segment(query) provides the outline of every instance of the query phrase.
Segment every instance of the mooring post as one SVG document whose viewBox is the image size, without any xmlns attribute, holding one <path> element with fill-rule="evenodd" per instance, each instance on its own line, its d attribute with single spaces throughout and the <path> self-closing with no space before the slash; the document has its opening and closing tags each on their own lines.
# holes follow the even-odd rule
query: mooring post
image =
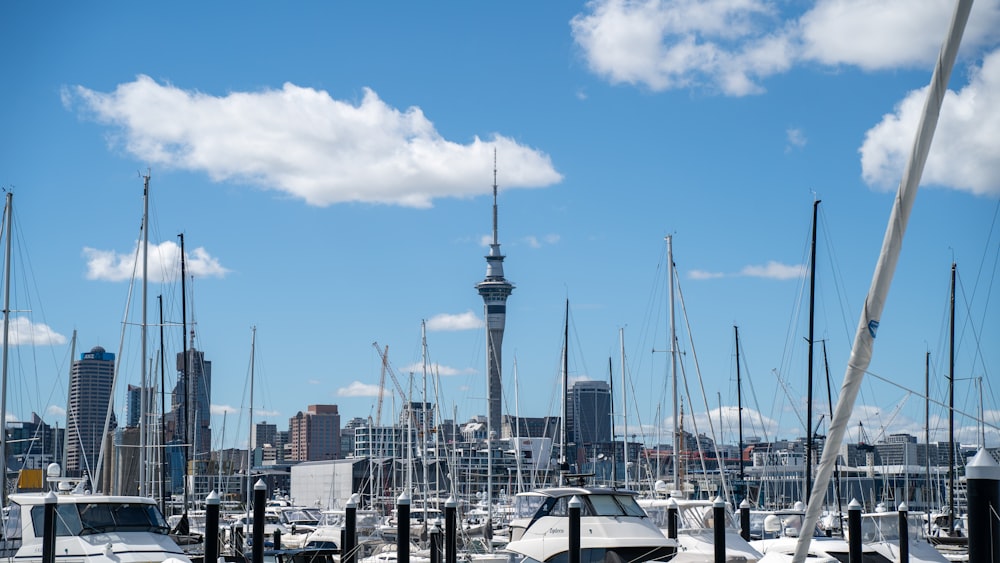
<svg viewBox="0 0 1000 563">
<path fill-rule="evenodd" d="M 726 516 L 725 503 L 721 497 L 716 497 L 713 506 L 713 530 L 715 563 L 726 563 L 726 556 L 725 522 Z"/>
<path fill-rule="evenodd" d="M 441 563 L 442 539 L 442 531 L 438 522 L 435 522 L 429 533 L 430 538 L 430 557 L 431 563 Z"/>
<path fill-rule="evenodd" d="M 261 478 L 254 484 L 253 497 L 254 504 L 253 509 L 252 536 L 252 563 L 263 563 L 264 539 L 265 516 L 266 494 L 266 485 Z"/>
<path fill-rule="evenodd" d="M 581 563 L 581 531 L 580 527 L 581 507 L 581 501 L 577 496 L 573 496 L 568 503 L 569 514 L 568 563 Z"/>
<path fill-rule="evenodd" d="M 900 561 L 909 562 L 909 534 L 908 511 L 907 505 L 903 501 L 898 508 L 899 545 L 899 555 Z"/>
<path fill-rule="evenodd" d="M 205 501 L 206 509 L 206 523 L 204 541 L 205 546 L 204 553 L 204 559 L 205 563 L 217 563 L 219 556 L 219 528 L 220 506 L 220 496 L 213 490 L 207 496 Z"/>
<path fill-rule="evenodd" d="M 748 542 L 750 539 L 750 510 L 751 506 L 745 497 L 739 505 L 740 513 L 740 523 L 741 537 Z"/>
<path fill-rule="evenodd" d="M 43 530 L 42 557 L 42 563 L 54 563 L 55 559 L 56 519 L 56 513 L 58 498 L 54 492 L 48 491 L 44 497 Z"/>
<path fill-rule="evenodd" d="M 985 449 L 980 449 L 966 467 L 968 508 L 969 561 L 1000 561 L 1000 521 L 997 516 L 1000 512 L 1000 466 Z"/>
<path fill-rule="evenodd" d="M 672 498 L 667 500 L 667 526 L 668 528 L 667 537 L 671 539 L 677 539 L 678 535 L 678 506 L 676 500 Z"/>
<path fill-rule="evenodd" d="M 403 562 L 409 561 L 410 555 L 410 497 L 405 490 L 397 499 L 397 561 Z"/>
<path fill-rule="evenodd" d="M 457 528 L 456 524 L 457 512 L 457 500 L 453 494 L 445 501 L 445 563 L 456 563 L 457 559 Z"/>
<path fill-rule="evenodd" d="M 861 505 L 856 499 L 852 499 L 848 507 L 849 562 L 854 563 L 862 563 L 862 542 L 861 519 Z M 800 533 L 806 533 L 803 529 Z"/>
</svg>

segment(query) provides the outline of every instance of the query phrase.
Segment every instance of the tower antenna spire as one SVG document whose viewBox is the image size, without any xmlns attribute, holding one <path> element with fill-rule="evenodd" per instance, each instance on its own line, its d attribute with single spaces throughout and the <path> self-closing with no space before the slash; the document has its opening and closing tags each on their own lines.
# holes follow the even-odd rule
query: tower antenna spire
<svg viewBox="0 0 1000 563">
<path fill-rule="evenodd" d="M 495 147 L 494 149 L 494 168 L 493 199 L 493 236 L 492 241 L 493 245 L 498 245 L 498 214 L 497 195 L 498 191 L 497 178 L 497 152 Z"/>
</svg>

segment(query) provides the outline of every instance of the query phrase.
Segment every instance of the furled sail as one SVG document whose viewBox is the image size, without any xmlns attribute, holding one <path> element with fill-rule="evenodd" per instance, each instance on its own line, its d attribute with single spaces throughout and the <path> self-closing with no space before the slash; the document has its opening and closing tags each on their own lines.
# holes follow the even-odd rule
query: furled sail
<svg viewBox="0 0 1000 563">
<path fill-rule="evenodd" d="M 949 79 L 972 4 L 972 0 L 958 0 L 946 38 L 938 57 L 908 163 L 903 172 L 868 295 L 865 301 L 836 408 L 833 414 L 826 443 L 808 503 L 803 530 L 815 529 L 834 467 L 861 383 L 871 360 L 875 336 L 901 249 L 903 238 L 937 123 Z M 797 542 L 793 563 L 805 563 L 812 534 L 802 534 Z"/>
</svg>

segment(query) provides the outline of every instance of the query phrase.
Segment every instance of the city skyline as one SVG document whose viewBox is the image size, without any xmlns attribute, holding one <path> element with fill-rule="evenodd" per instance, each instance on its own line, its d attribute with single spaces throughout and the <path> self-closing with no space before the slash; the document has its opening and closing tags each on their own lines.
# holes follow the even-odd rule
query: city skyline
<svg viewBox="0 0 1000 563">
<path fill-rule="evenodd" d="M 614 382 L 616 425 L 650 441 L 671 428 L 664 237 L 672 236 L 678 287 L 676 308 L 685 426 L 730 442 L 737 432 L 734 327 L 739 325 L 745 433 L 773 439 L 805 433 L 806 307 L 812 205 L 818 199 L 814 423 L 822 434 L 843 376 L 918 111 L 950 16 L 948 3 L 836 0 L 794 4 L 757 0 L 723 7 L 709 17 L 690 3 L 598 1 L 554 4 L 431 6 L 392 2 L 386 8 L 309 2 L 293 7 L 217 3 L 192 10 L 173 5 L 86 6 L 15 3 L 0 6 L 0 56 L 14 86 L 0 93 L 0 114 L 10 133 L 0 140 L 0 182 L 14 200 L 9 419 L 65 421 L 71 364 L 78 351 L 101 345 L 119 361 L 114 407 L 123 420 L 128 385 L 187 347 L 186 322 L 213 365 L 212 450 L 247 445 L 251 418 L 284 421 L 311 404 L 337 404 L 344 419 L 375 416 L 383 380 L 382 419 L 395 419 L 405 400 L 433 400 L 450 419 L 489 414 L 488 313 L 475 285 L 483 282 L 483 256 L 492 254 L 491 205 L 496 187 L 504 276 L 513 289 L 505 309 L 500 375 L 503 415 L 559 416 L 565 300 L 569 300 L 569 379 Z M 947 434 L 949 268 L 957 262 L 955 381 L 958 439 L 1000 444 L 1000 389 L 995 388 L 1000 322 L 996 292 L 1000 174 L 991 155 L 999 154 L 1000 0 L 975 2 L 929 156 L 848 440 L 860 434 L 924 433 L 924 373 L 929 373 L 932 440 Z M 148 296 L 140 291 L 143 176 L 150 177 Z M 184 235 L 188 309 L 182 319 L 179 233 Z M 139 353 L 142 302 L 148 318 L 147 358 Z M 372 342 L 389 349 L 390 378 Z M 176 387 L 176 370 L 168 366 L 165 387 Z"/>
</svg>

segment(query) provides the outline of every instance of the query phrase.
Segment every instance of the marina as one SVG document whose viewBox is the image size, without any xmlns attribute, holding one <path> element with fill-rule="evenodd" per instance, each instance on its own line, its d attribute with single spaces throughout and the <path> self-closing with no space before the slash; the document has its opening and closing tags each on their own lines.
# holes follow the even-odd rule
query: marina
<svg viewBox="0 0 1000 563">
<path fill-rule="evenodd" d="M 716 3 L 595 0 L 575 6 L 347 6 L 205 6 L 197 14 L 154 6 L 68 7 L 51 17 L 35 6 L 0 7 L 13 82 L 0 109 L 19 141 L 0 150 L 0 169 L 15 176 L 4 185 L 0 413 L 0 563 L 807 563 L 982 562 L 1000 560 L 1000 412 L 995 384 L 1000 223 L 997 120 L 1000 115 L 1000 1 L 870 5 L 824 0 L 799 5 L 758 0 Z M 58 167 L 37 156 L 50 141 Z"/>
</svg>

